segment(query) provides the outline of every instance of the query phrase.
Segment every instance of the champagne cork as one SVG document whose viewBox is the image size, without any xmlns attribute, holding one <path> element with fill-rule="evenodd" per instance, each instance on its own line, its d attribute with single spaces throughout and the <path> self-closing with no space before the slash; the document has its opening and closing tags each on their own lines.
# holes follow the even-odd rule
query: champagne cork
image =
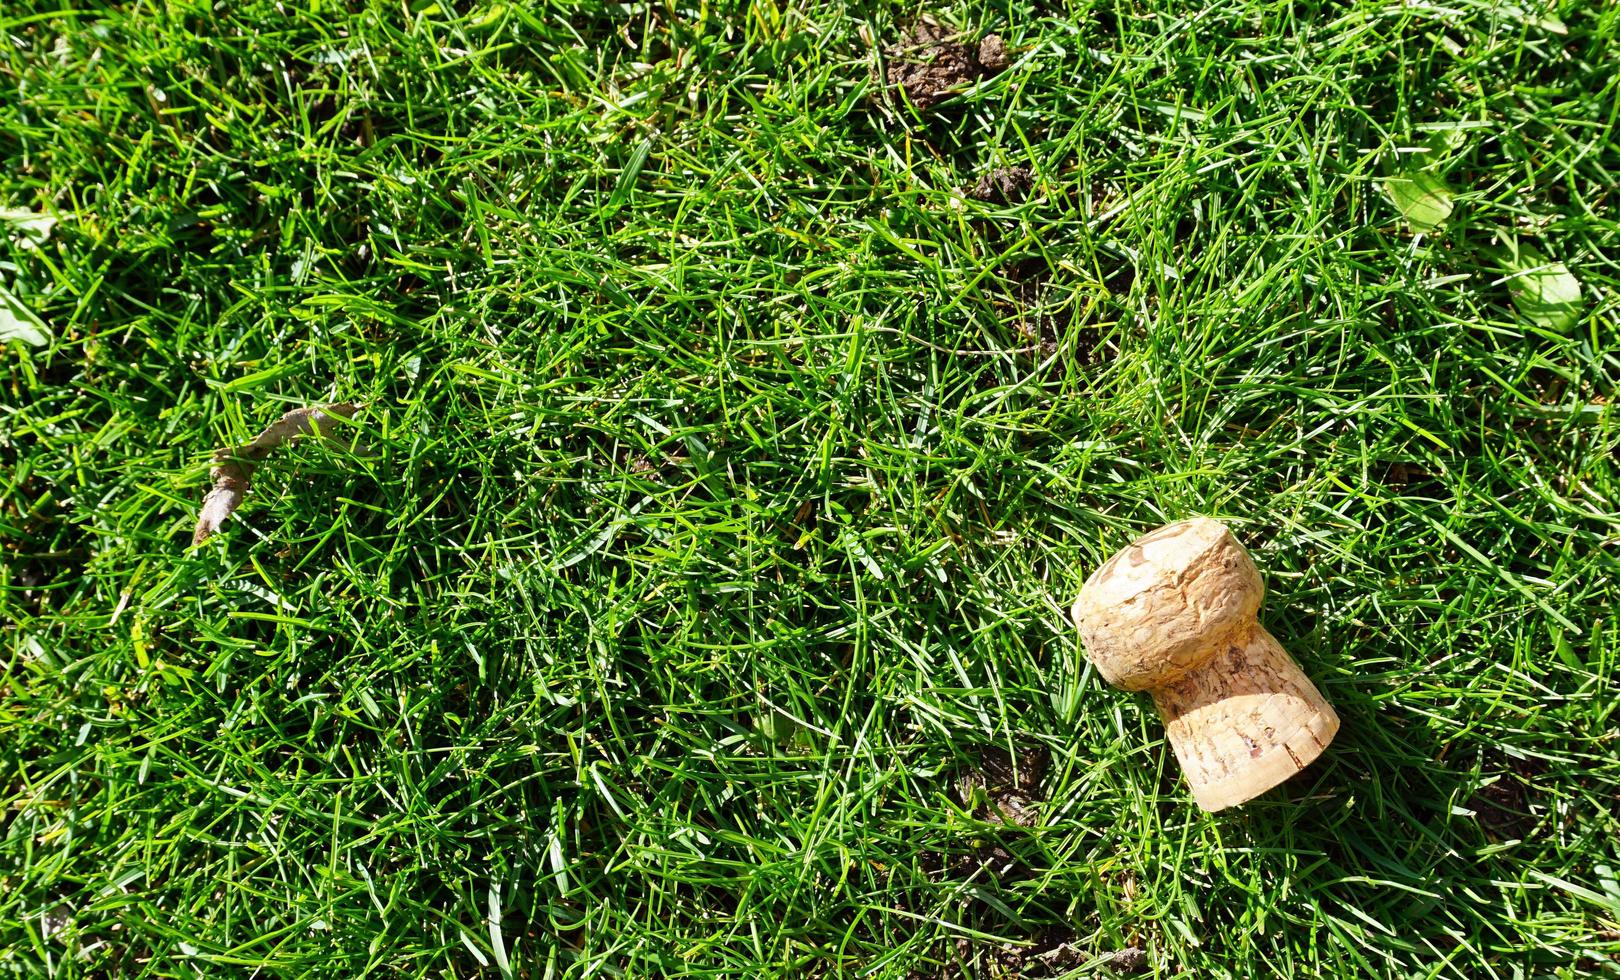
<svg viewBox="0 0 1620 980">
<path fill-rule="evenodd" d="M 1166 733 L 1198 805 L 1210 812 L 1244 803 L 1299 772 L 1320 754 L 1337 732 L 1340 719 L 1289 654 L 1257 619 L 1265 588 L 1250 555 L 1222 523 L 1204 518 L 1169 524 L 1132 542 L 1089 576 L 1072 610 L 1089 658 L 1109 684 L 1129 691 L 1149 691 L 1164 721 Z"/>
</svg>

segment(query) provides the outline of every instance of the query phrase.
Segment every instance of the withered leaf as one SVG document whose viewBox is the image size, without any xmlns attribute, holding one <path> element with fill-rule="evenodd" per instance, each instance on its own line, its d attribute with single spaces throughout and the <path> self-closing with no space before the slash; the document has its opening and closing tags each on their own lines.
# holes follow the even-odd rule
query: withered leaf
<svg viewBox="0 0 1620 980">
<path fill-rule="evenodd" d="M 361 406 L 351 403 L 336 403 L 293 409 L 270 424 L 248 443 L 215 451 L 210 471 L 211 487 L 202 503 L 193 537 L 193 546 L 199 544 L 215 533 L 241 503 L 249 487 L 256 464 L 281 444 L 304 435 L 313 434 L 347 448 L 348 441 L 336 437 L 341 425 L 333 423 L 334 418 L 350 419 Z"/>
</svg>

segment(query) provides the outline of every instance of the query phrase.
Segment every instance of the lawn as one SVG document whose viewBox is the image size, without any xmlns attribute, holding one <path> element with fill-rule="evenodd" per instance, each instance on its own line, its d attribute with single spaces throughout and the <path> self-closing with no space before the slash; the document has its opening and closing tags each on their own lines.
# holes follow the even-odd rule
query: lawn
<svg viewBox="0 0 1620 980">
<path fill-rule="evenodd" d="M 1620 341 L 1620 4 L 1361 1 L 936 5 L 822 2 L 554 3 L 490 0 L 7 0 L 0 11 L 0 535 L 0 970 L 21 977 L 752 977 L 1373 976 L 1479 978 L 1620 976 Z M 1150 699 L 1109 688 L 1088 664 L 1067 610 L 1085 576 L 1139 533 L 1194 514 L 1223 518 L 1252 552 L 1269 588 L 1262 618 L 1339 711 L 1344 728 L 1319 762 L 1246 807 L 1209 815 L 1193 806 Z M 332 436 L 284 445 L 258 466 L 240 511 L 193 548 L 214 450 L 243 444 L 289 409 L 343 402 L 361 406 Z"/>
</svg>

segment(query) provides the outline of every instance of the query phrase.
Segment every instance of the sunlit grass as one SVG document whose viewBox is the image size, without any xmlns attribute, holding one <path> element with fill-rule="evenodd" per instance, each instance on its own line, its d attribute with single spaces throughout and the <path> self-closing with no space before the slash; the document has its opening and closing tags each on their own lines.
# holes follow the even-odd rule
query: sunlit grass
<svg viewBox="0 0 1620 980">
<path fill-rule="evenodd" d="M 196 3 L 101 5 L 23 0 L 0 11 L 0 205 L 59 217 L 46 241 L 0 229 L 0 282 L 49 326 L 49 345 L 0 351 L 0 965 L 20 976 L 1077 976 L 1136 965 L 1156 976 L 1597 976 L 1620 956 L 1616 412 L 1618 6 L 1563 3 L 1557 19 L 1490 4 L 996 5 L 937 9 L 969 37 L 1000 32 L 1013 63 L 921 117 L 873 88 L 870 43 L 892 43 L 915 7 L 879 5 Z M 1265 620 L 1337 707 L 1345 727 L 1322 761 L 1255 804 L 1212 817 L 1193 808 L 1148 700 L 1109 689 L 1087 669 L 1064 611 L 1087 572 L 1137 532 L 1195 513 L 1228 519 L 1267 575 Z M 243 509 L 200 549 L 188 548 L 214 448 L 241 444 L 289 407 L 359 401 L 356 450 L 305 442 L 260 465 Z M 1526 243 L 1580 282 L 1579 313 L 1567 327 L 1515 307 L 1503 241 Z M 1385 180 L 1414 160 L 1447 189 L 1450 214 L 1420 234 Z M 966 194 L 992 168 L 1028 167 L 1033 186 L 985 201 Z"/>
</svg>

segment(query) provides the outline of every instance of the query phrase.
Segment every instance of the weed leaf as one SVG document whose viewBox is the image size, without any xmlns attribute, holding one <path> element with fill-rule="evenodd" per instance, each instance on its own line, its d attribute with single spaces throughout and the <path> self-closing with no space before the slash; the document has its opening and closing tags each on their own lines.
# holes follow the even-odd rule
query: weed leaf
<svg viewBox="0 0 1620 980">
<path fill-rule="evenodd" d="M 1545 329 L 1562 332 L 1568 330 L 1578 322 L 1583 306 L 1581 283 L 1563 263 L 1551 260 L 1533 246 L 1519 245 L 1497 253 L 1504 258 L 1504 268 L 1510 273 L 1508 284 L 1513 303 L 1524 319 Z"/>
<path fill-rule="evenodd" d="M 50 333 L 44 322 L 4 287 L 0 285 L 0 345 L 15 339 L 32 346 L 43 346 L 49 342 Z"/>
<path fill-rule="evenodd" d="M 1412 170 L 1386 178 L 1384 184 L 1385 193 L 1415 232 L 1428 232 L 1436 230 L 1449 218 L 1453 210 L 1454 193 L 1440 177 L 1426 170 Z"/>
<path fill-rule="evenodd" d="M 49 214 L 17 209 L 0 209 L 0 224 L 8 225 L 14 234 L 19 235 L 23 248 L 33 248 L 49 238 L 57 222 L 57 218 Z"/>
</svg>

